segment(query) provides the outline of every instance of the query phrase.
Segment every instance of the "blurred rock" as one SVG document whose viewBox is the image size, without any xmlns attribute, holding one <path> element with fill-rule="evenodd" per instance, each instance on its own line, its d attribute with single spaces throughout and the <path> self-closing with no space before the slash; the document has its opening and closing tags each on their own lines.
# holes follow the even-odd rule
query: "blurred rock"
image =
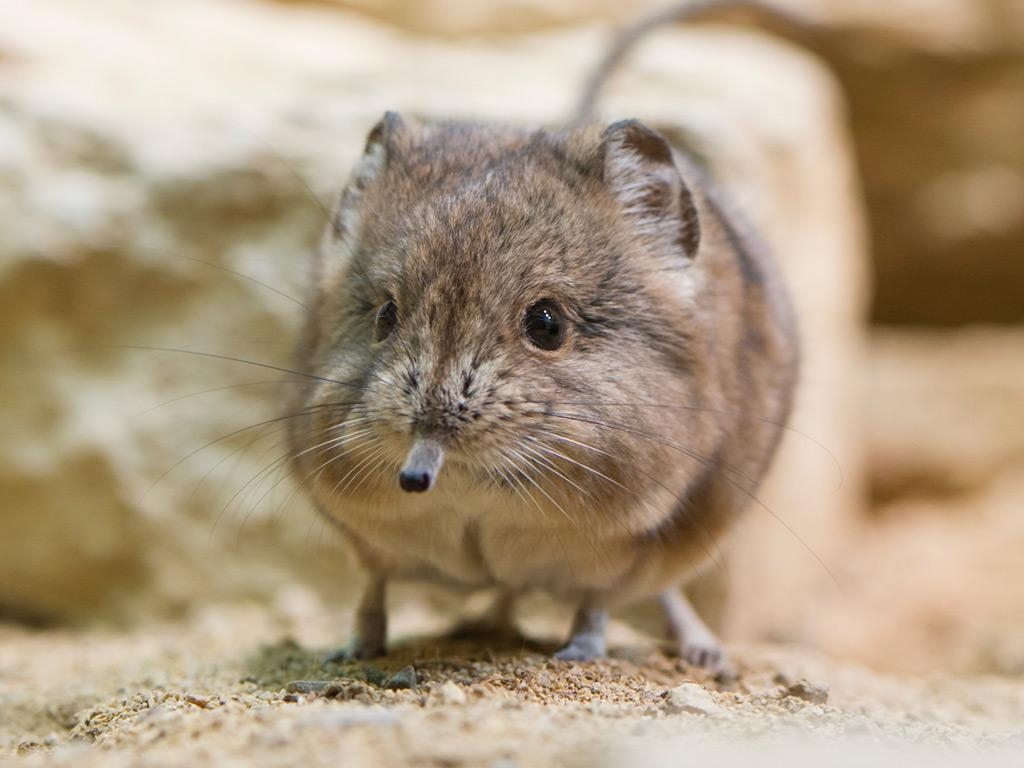
<svg viewBox="0 0 1024 768">
<path fill-rule="evenodd" d="M 1024 307 L 1018 286 L 1024 283 L 1024 214 L 1024 66 L 1024 2 L 1008 0 L 773 0 L 777 5 L 795 10 L 821 26 L 814 34 L 802 35 L 792 30 L 781 30 L 823 56 L 836 72 L 848 101 L 860 172 L 864 182 L 872 229 L 872 250 L 877 278 L 873 317 L 883 323 L 945 324 L 1024 321 Z M 424 33 L 445 36 L 494 34 L 544 29 L 554 25 L 603 19 L 607 27 L 627 23 L 647 10 L 671 5 L 672 0 L 619 3 L 609 0 L 455 0 L 331 0 L 338 6 L 355 8 L 392 23 Z"/>
<path fill-rule="evenodd" d="M 139 5 L 129 0 L 0 2 L 0 252 L 0 293 L 5 431 L 0 468 L 0 602 L 8 614 L 78 619 L 139 617 L 242 596 L 266 600 L 298 580 L 329 598 L 346 596 L 354 576 L 326 525 L 314 517 L 275 464 L 282 451 L 275 424 L 239 431 L 281 414 L 280 373 L 229 361 L 110 345 L 164 346 L 285 365 L 301 308 L 266 285 L 300 300 L 308 255 L 324 219 L 321 204 L 339 187 L 369 128 L 387 107 L 440 116 L 551 124 L 567 114 L 585 69 L 597 56 L 604 38 L 594 30 L 455 44 L 413 38 L 325 6 L 201 0 Z M 842 522 L 857 511 L 861 484 L 854 399 L 860 347 L 864 259 L 857 195 L 835 83 L 809 56 L 751 33 L 707 30 L 668 33 L 638 54 L 604 105 L 608 117 L 640 116 L 695 144 L 773 242 L 796 289 L 804 321 L 808 361 L 796 426 L 829 448 L 847 473 L 844 490 L 833 494 L 834 466 L 817 444 L 792 433 L 765 502 L 820 553 L 841 541 Z M 751 528 L 740 536 L 733 581 L 741 633 L 803 632 L 791 615 L 794 589 L 825 582 L 818 564 L 770 513 L 754 508 Z"/>
<path fill-rule="evenodd" d="M 359 12 L 390 25 L 425 35 L 452 37 L 528 33 L 581 22 L 596 18 L 615 19 L 629 18 L 645 9 L 652 9 L 665 5 L 664 0 L 638 0 L 627 5 L 617 0 L 489 0 L 483 3 L 476 0 L 327 0 L 327 4 Z M 285 5 L 309 4 L 312 0 L 276 0 Z"/>
<path fill-rule="evenodd" d="M 1021 322 L 1024 318 L 1020 287 L 1024 282 L 1024 173 L 1024 53 L 1024 5 L 1017 0 L 947 0 L 943 2 L 902 1 L 894 3 L 850 3 L 862 9 L 812 45 L 833 66 L 849 99 L 851 120 L 872 228 L 872 248 L 877 280 L 873 318 L 886 323 L 950 325 L 967 322 Z"/>
<path fill-rule="evenodd" d="M 786 687 L 783 691 L 783 695 L 795 697 L 814 704 L 827 704 L 829 696 L 829 690 L 827 686 L 813 683 L 806 680 L 799 680 Z"/>
<path fill-rule="evenodd" d="M 846 554 L 836 566 L 843 585 L 842 593 L 820 606 L 812 640 L 835 655 L 905 675 L 940 671 L 945 674 L 983 673 L 1024 676 L 1024 605 L 1021 601 L 1024 566 L 1020 555 L 1024 542 L 1024 470 L 1018 470 L 975 492 L 943 498 L 907 496 L 884 505 L 878 518 L 867 526 L 860 537 L 850 539 Z"/>
<path fill-rule="evenodd" d="M 357 11 L 397 27 L 427 35 L 448 36 L 492 35 L 528 32 L 601 19 L 620 24 L 629 23 L 642 14 L 686 1 L 679 0 L 642 0 L 628 4 L 610 0 L 489 0 L 485 3 L 466 0 L 275 0 L 290 6 L 324 4 Z M 883 4 L 870 0 L 771 0 L 780 9 L 789 10 L 830 27 L 857 28 L 886 32 L 888 37 L 921 49 L 934 50 L 965 49 L 996 36 L 1003 40 L 1024 40 L 1024 12 L 1011 0 L 891 0 Z M 992 24 L 993 17 L 1004 21 L 1002 25 Z"/>
<path fill-rule="evenodd" d="M 871 404 L 867 434 L 868 476 L 876 505 L 907 497 L 939 498 L 979 492 L 1005 474 L 1024 470 L 1024 330 L 977 327 L 951 332 L 917 331 L 890 331 L 876 334 L 870 348 L 868 397 Z"/>
<path fill-rule="evenodd" d="M 451 705 L 461 705 L 466 703 L 467 697 L 464 689 L 454 682 L 449 680 L 443 683 L 436 691 L 436 695 L 443 703 Z"/>
<path fill-rule="evenodd" d="M 870 346 L 867 394 L 870 405 L 866 432 L 873 514 L 831 564 L 843 587 L 817 606 L 817 620 L 811 632 L 814 642 L 838 655 L 902 674 L 922 672 L 1024 674 L 1024 607 L 1020 600 L 1024 568 L 1020 555 L 1024 542 L 1024 372 L 1024 329 L 977 327 L 952 332 L 920 329 L 877 333 Z"/>
<path fill-rule="evenodd" d="M 698 714 L 710 716 L 721 714 L 722 709 L 715 701 L 711 694 L 703 687 L 695 683 L 683 683 L 665 691 L 665 708 L 671 714 Z"/>
</svg>

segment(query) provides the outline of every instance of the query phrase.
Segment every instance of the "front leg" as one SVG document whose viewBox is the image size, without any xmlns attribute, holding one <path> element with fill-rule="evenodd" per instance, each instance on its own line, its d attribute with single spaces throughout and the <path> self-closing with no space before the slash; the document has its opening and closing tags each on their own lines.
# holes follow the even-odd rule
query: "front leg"
<svg viewBox="0 0 1024 768">
<path fill-rule="evenodd" d="M 386 589 L 387 581 L 382 574 L 371 574 L 356 612 L 355 632 L 347 645 L 333 653 L 326 659 L 326 663 L 368 659 L 384 655 L 386 651 L 387 619 L 386 606 Z"/>
<path fill-rule="evenodd" d="M 575 615 L 568 643 L 553 655 L 555 659 L 569 661 L 589 661 L 606 656 L 606 633 L 608 621 L 608 612 L 602 601 L 591 594 L 584 597 Z"/>
</svg>

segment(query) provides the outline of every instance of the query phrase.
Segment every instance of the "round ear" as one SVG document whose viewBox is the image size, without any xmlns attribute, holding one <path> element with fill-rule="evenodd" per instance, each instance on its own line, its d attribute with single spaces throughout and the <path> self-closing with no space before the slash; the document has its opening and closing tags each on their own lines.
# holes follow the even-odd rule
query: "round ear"
<svg viewBox="0 0 1024 768">
<path fill-rule="evenodd" d="M 406 131 L 406 124 L 397 112 L 385 112 L 383 116 L 371 130 L 367 138 L 367 145 L 353 171 L 349 186 L 359 193 L 370 185 L 384 170 L 397 153 L 401 135 Z"/>
<path fill-rule="evenodd" d="M 401 116 L 396 112 L 388 111 L 372 129 L 368 135 L 363 155 L 354 168 L 348 184 L 342 192 L 332 218 L 329 234 L 339 239 L 353 234 L 358 227 L 357 206 L 365 191 L 384 171 L 397 153 L 400 137 L 405 131 L 405 124 Z"/>
<path fill-rule="evenodd" d="M 344 273 L 351 262 L 361 229 L 362 202 L 367 191 L 401 153 L 408 129 L 406 122 L 398 113 L 388 111 L 369 132 L 363 154 L 355 166 L 347 184 L 340 193 L 313 260 L 313 285 L 327 285 Z"/>
<path fill-rule="evenodd" d="M 368 135 L 363 156 L 353 172 L 352 184 L 363 188 L 375 179 L 386 167 L 390 158 L 397 152 L 400 135 L 405 131 L 405 124 L 398 112 L 388 111 L 372 129 Z"/>
<path fill-rule="evenodd" d="M 671 242 L 681 248 L 687 257 L 695 257 L 700 241 L 700 223 L 693 195 L 683 180 L 676 165 L 671 146 L 663 136 L 636 120 L 624 120 L 611 125 L 605 130 L 602 143 L 604 180 L 640 232 Z"/>
</svg>

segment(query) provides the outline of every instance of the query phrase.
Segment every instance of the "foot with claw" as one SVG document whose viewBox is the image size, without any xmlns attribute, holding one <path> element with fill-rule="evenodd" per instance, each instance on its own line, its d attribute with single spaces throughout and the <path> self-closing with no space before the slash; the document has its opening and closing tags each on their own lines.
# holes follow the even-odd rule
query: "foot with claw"
<svg viewBox="0 0 1024 768">
<path fill-rule="evenodd" d="M 568 643 L 554 654 L 556 660 L 585 662 L 604 657 L 607 649 L 605 636 L 608 618 L 607 610 L 586 599 L 576 613 Z"/>
<path fill-rule="evenodd" d="M 659 598 L 667 619 L 670 633 L 678 644 L 680 657 L 689 664 L 717 672 L 723 670 L 728 666 L 724 650 L 719 640 L 701 619 L 685 596 L 674 588 L 662 593 Z"/>
<path fill-rule="evenodd" d="M 562 661 L 589 662 L 603 657 L 607 654 L 603 642 L 595 642 L 593 639 L 574 637 L 569 643 L 554 653 L 553 658 Z"/>
<path fill-rule="evenodd" d="M 726 664 L 726 658 L 724 651 L 713 637 L 712 644 L 708 645 L 692 642 L 680 643 L 679 652 L 681 658 L 691 665 L 717 672 L 724 668 Z"/>
</svg>

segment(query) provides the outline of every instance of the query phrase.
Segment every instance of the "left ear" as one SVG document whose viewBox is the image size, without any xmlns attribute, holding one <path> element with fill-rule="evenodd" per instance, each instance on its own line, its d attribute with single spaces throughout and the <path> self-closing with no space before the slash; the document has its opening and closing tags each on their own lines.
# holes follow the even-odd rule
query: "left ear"
<svg viewBox="0 0 1024 768">
<path fill-rule="evenodd" d="M 679 246 L 689 258 L 696 256 L 700 240 L 700 224 L 694 198 L 678 171 L 671 147 L 663 136 L 636 120 L 626 120 L 612 124 L 605 130 L 602 143 L 604 180 L 621 204 L 626 215 L 633 220 L 639 231 L 665 240 Z"/>
</svg>

